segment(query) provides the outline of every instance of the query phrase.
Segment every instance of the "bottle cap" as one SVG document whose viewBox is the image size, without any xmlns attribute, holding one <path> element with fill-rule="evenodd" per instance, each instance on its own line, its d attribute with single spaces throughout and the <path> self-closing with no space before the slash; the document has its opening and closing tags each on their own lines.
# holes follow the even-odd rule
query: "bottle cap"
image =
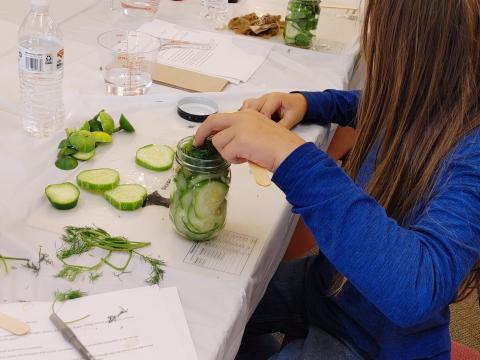
<svg viewBox="0 0 480 360">
<path fill-rule="evenodd" d="M 31 5 L 37 7 L 48 7 L 49 5 L 49 0 L 31 0 Z"/>
</svg>

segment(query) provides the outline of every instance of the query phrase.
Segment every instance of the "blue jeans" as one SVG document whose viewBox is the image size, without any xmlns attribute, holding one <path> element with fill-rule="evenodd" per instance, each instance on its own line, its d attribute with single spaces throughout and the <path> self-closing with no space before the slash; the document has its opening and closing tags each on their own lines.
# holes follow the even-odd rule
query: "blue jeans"
<svg viewBox="0 0 480 360">
<path fill-rule="evenodd" d="M 311 257 L 303 259 L 287 262 L 280 265 L 271 281 L 263 298 L 248 322 L 239 352 L 235 360 L 253 359 L 258 360 L 303 360 L 334 359 L 357 360 L 362 358 L 351 345 L 344 340 L 336 337 L 313 325 L 309 318 L 306 303 L 307 288 L 306 283 L 306 276 L 315 258 Z M 270 334 L 280 332 L 297 339 L 282 347 Z M 313 323 L 319 323 L 322 319 L 317 319 Z"/>
</svg>

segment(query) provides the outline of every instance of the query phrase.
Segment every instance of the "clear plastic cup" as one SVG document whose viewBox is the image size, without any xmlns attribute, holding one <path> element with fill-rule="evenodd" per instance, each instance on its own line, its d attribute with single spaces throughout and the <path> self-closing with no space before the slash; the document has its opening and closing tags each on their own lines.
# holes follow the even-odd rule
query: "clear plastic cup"
<svg viewBox="0 0 480 360">
<path fill-rule="evenodd" d="M 121 0 L 120 3 L 123 10 L 124 14 L 129 15 L 137 16 L 152 17 L 157 13 L 160 0 Z"/>
<path fill-rule="evenodd" d="M 113 30 L 104 33 L 98 36 L 98 41 L 100 57 L 102 64 L 103 75 L 106 85 L 107 92 L 116 95 L 141 95 L 147 92 L 152 83 L 152 71 L 157 58 L 160 46 L 160 40 L 153 36 L 142 32 L 122 30 Z"/>
</svg>

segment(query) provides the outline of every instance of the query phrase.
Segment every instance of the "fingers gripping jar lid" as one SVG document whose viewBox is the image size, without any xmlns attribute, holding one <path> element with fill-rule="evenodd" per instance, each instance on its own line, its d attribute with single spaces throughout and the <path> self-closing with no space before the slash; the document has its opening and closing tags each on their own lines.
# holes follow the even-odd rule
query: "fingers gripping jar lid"
<svg viewBox="0 0 480 360">
<path fill-rule="evenodd" d="M 186 120 L 199 123 L 203 122 L 207 117 L 218 112 L 219 110 L 218 105 L 213 101 L 207 98 L 197 97 L 187 97 L 179 100 L 177 104 L 177 112 L 179 116 Z"/>
</svg>

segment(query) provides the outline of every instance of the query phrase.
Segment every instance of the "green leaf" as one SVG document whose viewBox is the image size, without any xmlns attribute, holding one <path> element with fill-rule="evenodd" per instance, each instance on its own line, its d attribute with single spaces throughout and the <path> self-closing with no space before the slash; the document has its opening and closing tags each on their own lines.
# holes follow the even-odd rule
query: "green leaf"
<svg viewBox="0 0 480 360">
<path fill-rule="evenodd" d="M 71 170 L 77 167 L 78 165 L 78 161 L 72 157 L 70 156 L 60 156 L 55 163 L 56 167 L 63 170 Z"/>
<path fill-rule="evenodd" d="M 120 125 L 120 128 L 127 132 L 134 132 L 135 130 L 131 123 L 128 120 L 125 116 L 124 114 L 121 114 L 119 121 Z"/>
</svg>

